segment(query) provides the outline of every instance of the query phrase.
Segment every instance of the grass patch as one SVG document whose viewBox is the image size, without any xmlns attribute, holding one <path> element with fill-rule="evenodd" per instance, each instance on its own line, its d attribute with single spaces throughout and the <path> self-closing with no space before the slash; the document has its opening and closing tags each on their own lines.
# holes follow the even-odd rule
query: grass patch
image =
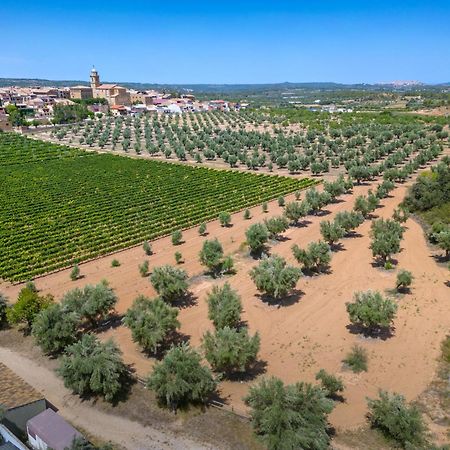
<svg viewBox="0 0 450 450">
<path fill-rule="evenodd" d="M 343 361 L 345 365 L 349 367 L 354 373 L 359 373 L 363 371 L 368 371 L 368 358 L 367 351 L 359 345 L 354 345 L 350 353 L 346 357 Z"/>
</svg>

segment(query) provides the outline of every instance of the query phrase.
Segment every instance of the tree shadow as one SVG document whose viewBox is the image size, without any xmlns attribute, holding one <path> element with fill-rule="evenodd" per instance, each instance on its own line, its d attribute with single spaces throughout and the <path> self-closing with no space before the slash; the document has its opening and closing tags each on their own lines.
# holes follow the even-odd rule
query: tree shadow
<svg viewBox="0 0 450 450">
<path fill-rule="evenodd" d="M 266 373 L 268 364 L 267 361 L 261 360 L 257 360 L 244 372 L 236 372 L 224 375 L 224 378 L 230 381 L 237 382 L 246 382 L 250 381 L 263 374 Z"/>
<path fill-rule="evenodd" d="M 376 258 L 371 262 L 371 266 L 375 268 L 380 268 L 387 271 L 391 270 L 398 265 L 398 260 L 395 258 L 391 258 L 387 260 L 383 260 L 382 258 Z M 386 269 L 385 266 L 388 262 L 392 265 L 392 269 Z"/>
<path fill-rule="evenodd" d="M 319 209 L 315 214 L 315 216 L 319 217 L 323 217 L 328 215 L 331 214 L 331 211 L 327 209 Z"/>
<path fill-rule="evenodd" d="M 184 309 L 193 306 L 197 305 L 198 301 L 198 297 L 193 294 L 192 292 L 188 291 L 188 292 L 172 301 L 172 306 L 176 307 L 180 309 Z"/>
<path fill-rule="evenodd" d="M 294 289 L 291 294 L 285 297 L 280 299 L 276 299 L 271 296 L 267 294 L 257 294 L 257 296 L 262 302 L 267 304 L 271 306 L 278 306 L 278 308 L 290 306 L 299 302 L 299 301 L 304 294 L 304 292 L 298 289 Z"/>
<path fill-rule="evenodd" d="M 347 232 L 344 237 L 350 239 L 358 238 L 363 237 L 363 235 L 353 230 L 351 230 Z"/>
<path fill-rule="evenodd" d="M 330 246 L 331 251 L 334 252 L 346 251 L 345 247 L 344 247 L 343 243 L 339 242 L 335 243 L 332 243 Z"/>
<path fill-rule="evenodd" d="M 431 256 L 436 262 L 440 264 L 444 264 L 448 262 L 450 258 L 448 257 L 444 254 L 433 254 L 435 255 L 431 255 Z"/>
<path fill-rule="evenodd" d="M 394 336 L 395 329 L 393 326 L 389 327 L 382 327 L 370 329 L 362 326 L 358 324 L 348 324 L 346 327 L 351 334 L 357 335 L 361 335 L 366 338 L 379 339 L 384 341 Z"/>
<path fill-rule="evenodd" d="M 161 344 L 160 343 L 155 351 L 142 349 L 142 353 L 148 358 L 154 358 L 161 361 L 172 346 L 178 346 L 184 343 L 189 343 L 190 337 L 191 336 L 174 329 Z"/>
</svg>

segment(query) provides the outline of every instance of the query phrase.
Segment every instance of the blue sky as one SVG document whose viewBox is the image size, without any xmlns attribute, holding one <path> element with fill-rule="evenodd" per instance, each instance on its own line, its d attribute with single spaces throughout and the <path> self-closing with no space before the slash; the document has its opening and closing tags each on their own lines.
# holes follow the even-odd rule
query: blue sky
<svg viewBox="0 0 450 450">
<path fill-rule="evenodd" d="M 203 1 L 153 0 L 103 1 L 0 0 L 0 13 L 3 39 L 0 55 L 0 77 L 67 79 L 87 79 L 91 67 L 94 63 L 103 80 L 166 83 L 254 83 L 326 81 L 345 82 L 373 82 L 411 79 L 434 83 L 450 81 L 450 1 L 367 0 L 227 1 L 215 0 Z"/>
</svg>

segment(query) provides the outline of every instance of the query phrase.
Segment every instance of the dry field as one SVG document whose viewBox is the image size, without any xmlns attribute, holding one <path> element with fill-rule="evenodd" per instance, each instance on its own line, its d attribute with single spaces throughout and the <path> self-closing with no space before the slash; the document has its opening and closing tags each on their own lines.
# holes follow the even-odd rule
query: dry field
<svg viewBox="0 0 450 450">
<path fill-rule="evenodd" d="M 164 264 L 175 264 L 174 253 L 179 250 L 186 261 L 182 266 L 190 276 L 190 288 L 195 300 L 193 304 L 182 308 L 180 312 L 181 332 L 189 338 L 192 345 L 198 346 L 205 331 L 213 328 L 207 317 L 206 293 L 215 285 L 228 281 L 241 295 L 244 308 L 243 318 L 247 323 L 251 333 L 258 331 L 261 337 L 260 370 L 253 378 L 233 382 L 227 381 L 220 384 L 220 397 L 239 412 L 246 412 L 242 399 L 249 387 L 259 376 L 274 375 L 289 383 L 301 380 L 314 382 L 315 373 L 321 368 L 341 376 L 345 383 L 344 402 L 338 404 L 331 416 L 331 422 L 338 430 L 353 429 L 365 423 L 366 397 L 375 397 L 379 388 L 404 394 L 408 400 L 416 399 L 430 383 L 436 370 L 440 344 L 450 329 L 448 269 L 437 264 L 420 226 L 412 218 L 407 221 L 401 252 L 396 256 L 398 263 L 395 270 L 386 271 L 374 266 L 369 244 L 370 221 L 365 222 L 358 228 L 356 237 L 344 239 L 342 249 L 334 253 L 329 273 L 300 279 L 297 293 L 278 307 L 263 303 L 247 272 L 258 262 L 247 256 L 244 233 L 250 224 L 282 212 L 276 202 L 272 202 L 266 215 L 258 207 L 252 208 L 252 220 L 243 220 L 241 212 L 232 217 L 233 227 L 222 228 L 217 221 L 208 223 L 209 236 L 200 238 L 196 228 L 183 232 L 185 243 L 174 248 L 169 238 L 161 238 L 152 244 L 154 255 L 147 257 L 140 246 L 80 265 L 83 278 L 74 282 L 69 277 L 70 269 L 36 279 L 36 286 L 45 293 L 52 293 L 58 300 L 67 290 L 107 279 L 119 296 L 118 313 L 124 313 L 139 293 L 154 297 L 155 293 L 148 279 L 140 276 L 137 266 L 147 259 L 151 268 Z M 351 300 L 355 291 L 371 289 L 386 292 L 394 287 L 396 274 L 400 267 L 412 271 L 415 277 L 411 292 L 398 298 L 399 308 L 392 337 L 384 339 L 364 338 L 351 332 L 347 327 L 349 323 L 345 303 Z M 295 242 L 302 247 L 320 238 L 319 225 L 321 220 L 331 220 L 338 211 L 350 210 L 357 195 L 367 193 L 371 185 L 355 186 L 353 193 L 341 197 L 339 202 L 329 205 L 322 216 L 308 216 L 309 223 L 304 227 L 291 228 L 284 234 L 285 240 L 270 246 L 271 253 L 284 256 L 289 262 L 295 263 L 290 248 Z M 215 237 L 221 241 L 226 254 L 235 254 L 237 274 L 217 280 L 206 277 L 197 257 L 204 239 Z M 145 377 L 156 360 L 146 356 L 132 341 L 130 331 L 121 325 L 101 333 L 103 339 L 114 338 L 122 349 L 125 361 L 134 367 L 138 375 Z M 343 368 L 342 360 L 356 342 L 369 352 L 369 368 L 367 373 L 355 374 Z M 397 187 L 375 212 L 376 216 L 387 218 L 404 197 L 409 182 Z M 0 289 L 10 298 L 15 298 L 21 286 L 2 283 Z M 434 427 L 435 437 L 442 439 L 446 430 Z M 119 259 L 121 267 L 111 268 L 112 259 Z"/>
</svg>

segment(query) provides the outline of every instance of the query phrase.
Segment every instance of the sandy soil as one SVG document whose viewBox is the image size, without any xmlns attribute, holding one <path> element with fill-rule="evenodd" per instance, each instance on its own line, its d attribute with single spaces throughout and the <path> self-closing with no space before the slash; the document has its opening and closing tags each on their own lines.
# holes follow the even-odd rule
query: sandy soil
<svg viewBox="0 0 450 450">
<path fill-rule="evenodd" d="M 410 400 L 416 398 L 429 384 L 436 369 L 439 345 L 450 328 L 448 277 L 448 271 L 435 263 L 419 224 L 408 219 L 396 270 L 388 272 L 373 266 L 369 238 L 370 221 L 366 221 L 358 230 L 360 236 L 343 240 L 343 249 L 333 255 L 330 274 L 302 278 L 298 284 L 298 296 L 279 308 L 263 303 L 248 275 L 248 271 L 256 262 L 247 256 L 242 246 L 245 231 L 250 224 L 281 211 L 273 201 L 267 215 L 263 214 L 260 207 L 252 208 L 253 220 L 244 221 L 241 213 L 233 217 L 233 227 L 223 228 L 215 221 L 208 224 L 209 237 L 218 237 L 224 246 L 226 253 L 235 253 L 237 257 L 237 274 L 226 279 L 241 293 L 244 308 L 243 319 L 247 321 L 251 333 L 258 331 L 261 336 L 260 358 L 266 365 L 266 374 L 278 376 L 288 383 L 300 380 L 313 381 L 316 373 L 321 367 L 342 377 L 346 385 L 345 402 L 338 404 L 331 416 L 331 423 L 340 430 L 357 427 L 365 422 L 366 396 L 375 397 L 379 388 L 400 392 Z M 180 310 L 181 332 L 189 336 L 192 344 L 198 346 L 204 332 L 212 327 L 207 318 L 206 294 L 214 283 L 224 283 L 206 278 L 198 261 L 198 253 L 205 238 L 199 237 L 196 228 L 184 232 L 185 243 L 174 248 L 167 237 L 154 242 L 155 255 L 146 258 L 141 247 L 132 248 L 108 257 L 79 265 L 84 278 L 75 282 L 70 281 L 68 269 L 36 280 L 37 287 L 60 298 L 67 290 L 106 278 L 116 290 L 119 297 L 118 311 L 123 314 L 138 294 L 155 295 L 149 281 L 139 275 L 138 264 L 148 258 L 151 267 L 167 263 L 174 264 L 173 252 L 181 250 L 186 262 L 183 266 L 191 277 L 191 289 L 196 297 L 196 304 Z M 398 299 L 399 309 L 395 324 L 394 335 L 386 340 L 364 338 L 349 331 L 345 303 L 351 301 L 354 291 L 370 289 L 384 291 L 394 287 L 397 268 L 411 269 L 415 277 L 411 293 Z M 353 194 L 341 197 L 343 201 L 328 206 L 326 215 L 319 217 L 308 217 L 308 227 L 290 228 L 285 234 L 286 240 L 271 247 L 271 252 L 285 257 L 294 264 L 290 248 L 295 243 L 304 246 L 320 237 L 319 226 L 321 219 L 331 219 L 339 211 L 351 209 L 356 196 L 367 191 L 370 186 L 356 186 Z M 103 338 L 114 337 L 122 348 L 126 362 L 134 364 L 138 374 L 145 376 L 155 362 L 144 356 L 131 340 L 129 331 L 122 326 L 102 334 Z M 344 369 L 341 361 L 356 342 L 369 351 L 369 372 L 356 375 Z M 243 382 L 223 382 L 220 387 L 222 397 L 238 411 L 246 411 L 242 399 L 253 380 Z M 406 192 L 407 184 L 397 188 L 375 213 L 381 217 L 389 217 Z M 3 284 L 0 289 L 14 299 L 19 287 Z M 111 261 L 115 258 L 122 262 L 120 267 L 111 269 Z"/>
</svg>

